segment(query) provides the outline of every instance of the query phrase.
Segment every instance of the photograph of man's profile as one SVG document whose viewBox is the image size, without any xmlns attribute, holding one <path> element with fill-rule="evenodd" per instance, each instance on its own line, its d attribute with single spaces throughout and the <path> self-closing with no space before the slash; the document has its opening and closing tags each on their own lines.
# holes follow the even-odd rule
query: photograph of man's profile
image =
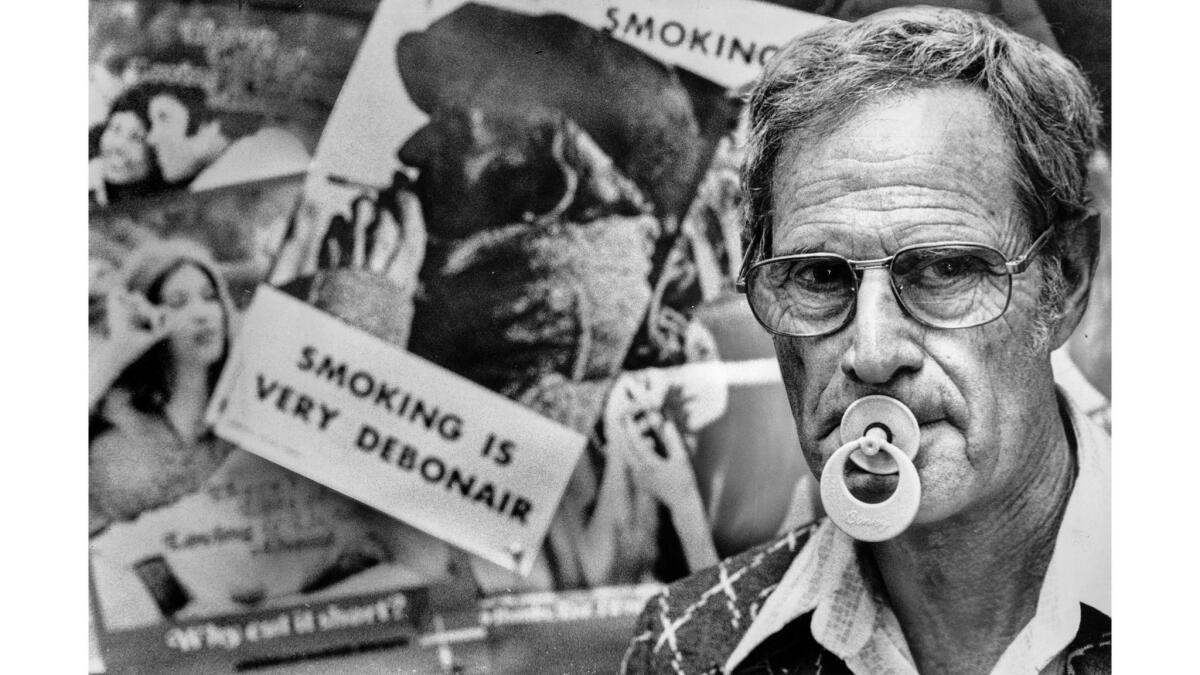
<svg viewBox="0 0 1200 675">
<path fill-rule="evenodd" d="M 320 202 L 326 218 L 320 223 L 302 206 L 294 232 L 284 244 L 273 281 L 337 317 L 593 438 L 551 533 L 538 579 L 504 583 L 567 588 L 674 576 L 717 559 L 711 533 L 702 518 L 701 493 L 690 466 L 695 432 L 721 415 L 723 391 L 700 380 L 675 381 L 677 365 L 716 358 L 713 337 L 690 313 L 703 298 L 694 251 L 727 247 L 732 233 L 696 227 L 693 203 L 719 149 L 728 147 L 737 107 L 723 87 L 645 54 L 563 14 L 533 15 L 467 2 L 419 30 L 399 30 L 387 53 L 405 99 L 418 113 L 391 126 L 406 129 L 388 157 L 375 150 L 391 184 L 371 186 L 349 159 L 322 162 L 324 186 L 348 188 L 344 202 Z M 639 415 L 638 428 L 601 430 L 604 415 Z M 678 441 L 649 441 L 645 430 L 665 423 L 678 428 Z M 724 272 L 713 266 L 709 294 L 732 276 L 728 251 Z M 684 489 L 668 488 L 646 477 L 667 474 Z M 355 83 L 349 84 L 343 114 L 360 114 L 352 106 Z M 637 443 L 616 443 L 630 433 Z M 673 532 L 676 521 L 690 531 Z"/>
</svg>

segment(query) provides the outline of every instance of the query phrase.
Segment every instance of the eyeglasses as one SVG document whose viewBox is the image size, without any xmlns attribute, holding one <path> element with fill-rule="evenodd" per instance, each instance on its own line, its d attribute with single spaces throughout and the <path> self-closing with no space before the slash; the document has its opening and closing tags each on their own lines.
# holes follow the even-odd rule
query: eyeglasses
<svg viewBox="0 0 1200 675">
<path fill-rule="evenodd" d="M 771 333 L 784 336 L 815 337 L 835 332 L 850 323 L 855 313 L 858 286 L 864 270 L 879 268 L 888 269 L 893 293 L 904 313 L 921 324 L 936 328 L 968 328 L 982 325 L 1001 317 L 1010 302 L 1013 275 L 1023 273 L 1049 238 L 1050 229 L 1041 234 L 1022 255 L 1010 260 L 998 250 L 982 244 L 954 241 L 907 246 L 888 257 L 869 260 L 851 260 L 832 253 L 810 253 L 786 255 L 753 262 L 766 249 L 760 229 L 751 243 L 736 283 L 738 292 L 746 293 L 755 318 Z"/>
</svg>

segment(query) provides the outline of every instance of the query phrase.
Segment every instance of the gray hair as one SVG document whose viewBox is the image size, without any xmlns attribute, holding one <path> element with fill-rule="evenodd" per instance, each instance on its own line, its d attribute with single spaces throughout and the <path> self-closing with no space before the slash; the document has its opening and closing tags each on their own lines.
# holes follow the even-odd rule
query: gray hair
<svg viewBox="0 0 1200 675">
<path fill-rule="evenodd" d="M 1088 205 L 1087 164 L 1097 145 L 1101 116 L 1087 80 L 1072 63 L 1046 46 L 1018 34 L 984 14 L 943 8 L 913 7 L 882 12 L 848 24 L 833 24 L 792 39 L 766 66 L 749 97 L 750 132 L 742 179 L 746 200 L 742 219 L 746 238 L 771 225 L 771 179 L 785 137 L 797 130 L 813 138 L 834 132 L 863 105 L 889 95 L 948 84 L 964 84 L 982 93 L 1010 142 L 1016 193 L 1032 237 L 1049 228 L 1056 228 L 1046 249 L 1051 265 L 1057 267 L 1063 253 L 1063 227 L 1085 214 Z"/>
</svg>

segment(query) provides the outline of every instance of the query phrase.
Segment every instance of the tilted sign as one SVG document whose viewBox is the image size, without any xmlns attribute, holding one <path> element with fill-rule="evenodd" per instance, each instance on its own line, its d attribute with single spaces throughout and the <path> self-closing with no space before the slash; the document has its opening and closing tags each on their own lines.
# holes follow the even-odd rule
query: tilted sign
<svg viewBox="0 0 1200 675">
<path fill-rule="evenodd" d="M 231 363 L 226 367 L 210 412 L 218 434 L 276 463 L 318 481 L 464 549 L 519 573 L 528 572 L 585 442 L 585 437 L 474 383 L 378 339 L 273 288 L 261 286 L 248 313 Z"/>
</svg>

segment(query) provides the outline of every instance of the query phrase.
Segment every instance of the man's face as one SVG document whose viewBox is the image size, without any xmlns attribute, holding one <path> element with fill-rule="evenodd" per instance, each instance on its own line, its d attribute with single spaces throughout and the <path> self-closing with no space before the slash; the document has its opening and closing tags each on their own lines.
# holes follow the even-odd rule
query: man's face
<svg viewBox="0 0 1200 675">
<path fill-rule="evenodd" d="M 191 135 L 186 134 L 190 116 L 187 108 L 173 96 L 162 94 L 151 99 L 148 109 L 151 125 L 147 141 L 154 150 L 163 176 L 169 183 L 191 178 L 202 170 L 211 160 L 211 141 L 202 129 Z"/>
<path fill-rule="evenodd" d="M 418 131 L 398 151 L 400 162 L 420 170 L 417 189 L 430 233 L 442 237 L 464 237 L 491 228 L 520 221 L 523 212 L 540 213 L 554 204 L 563 194 L 562 173 L 552 156 L 552 148 L 542 119 L 515 111 L 503 114 L 462 107 L 448 107 L 436 111 L 429 124 Z"/>
<path fill-rule="evenodd" d="M 1019 493 L 1023 484 L 1033 479 L 1030 458 L 1047 446 L 1057 419 L 1048 355 L 1032 353 L 1030 344 L 1041 277 L 1036 270 L 1014 277 L 1012 299 L 1004 316 L 986 325 L 963 329 L 929 329 L 904 314 L 891 291 L 887 270 L 871 269 L 862 274 L 854 320 L 836 333 L 816 338 L 775 338 L 776 349 L 806 458 L 816 475 L 841 443 L 837 427 L 848 404 L 867 394 L 885 394 L 898 399 L 914 411 L 921 428 L 920 450 L 914 461 L 924 489 L 916 523 L 930 523 Z M 1030 240 L 1015 197 L 1008 144 L 981 95 L 962 87 L 944 87 L 890 97 L 864 107 L 835 133 L 816 140 L 789 136 L 776 162 L 772 187 L 774 228 L 771 255 L 805 252 L 833 252 L 851 259 L 883 258 L 908 245 L 953 240 L 990 244 L 1011 259 L 1025 250 Z M 848 486 L 873 502 L 891 492 L 895 476 L 875 476 L 853 467 L 847 473 Z"/>
</svg>

